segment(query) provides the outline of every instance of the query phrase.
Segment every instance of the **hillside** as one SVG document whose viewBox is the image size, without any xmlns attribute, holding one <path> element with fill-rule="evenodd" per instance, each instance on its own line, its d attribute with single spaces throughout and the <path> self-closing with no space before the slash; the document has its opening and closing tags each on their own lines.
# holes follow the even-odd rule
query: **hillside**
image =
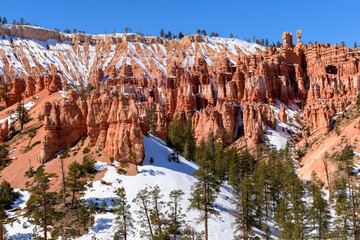
<svg viewBox="0 0 360 240">
<path fill-rule="evenodd" d="M 220 215 L 209 221 L 209 239 L 233 239 L 236 211 L 233 203 L 239 201 L 239 190 L 233 180 L 235 174 L 231 172 L 239 159 L 244 156 L 254 162 L 248 173 L 253 190 L 259 181 L 263 181 L 265 188 L 268 181 L 275 186 L 283 186 L 276 195 L 291 195 L 289 188 L 300 185 L 304 194 L 300 197 L 283 199 L 290 202 L 285 208 L 308 207 L 314 201 L 306 181 L 313 180 L 313 171 L 318 176 L 319 195 L 332 188 L 339 190 L 335 180 L 347 173 L 352 180 L 342 186 L 357 184 L 359 142 L 359 129 L 360 51 L 356 48 L 319 43 L 306 45 L 301 41 L 302 31 L 296 31 L 297 43 L 293 44 L 293 33 L 286 32 L 282 35 L 283 43 L 280 48 L 262 46 L 241 40 L 193 35 L 171 40 L 134 34 L 112 34 L 104 35 L 66 34 L 37 27 L 0 24 L 0 139 L 2 149 L 5 153 L 1 160 L 0 181 L 5 180 L 22 195 L 13 206 L 16 210 L 8 211 L 9 221 L 16 220 L 5 225 L 13 239 L 31 238 L 34 224 L 27 224 L 25 203 L 30 197 L 31 184 L 35 179 L 32 171 L 43 165 L 46 172 L 59 175 L 50 179 L 49 191 L 62 194 L 62 173 L 69 175 L 68 167 L 75 162 L 80 164 L 85 160 L 94 160 L 96 172 L 84 178 L 90 185 L 78 196 L 88 204 L 92 201 L 100 204 L 104 201 L 110 205 L 118 187 L 125 188 L 132 211 L 138 208 L 132 201 L 141 188 L 159 186 L 166 202 L 170 190 L 181 189 L 184 193 L 183 210 L 189 205 L 190 190 L 197 180 L 194 175 L 204 158 L 208 160 L 217 158 L 216 171 L 223 171 L 221 191 L 214 204 Z M 110 208 L 96 211 L 94 223 L 72 234 L 80 239 L 109 239 L 114 231 L 114 214 Z M 261 216 L 256 226 L 268 226 L 267 233 L 276 240 L 285 229 L 274 219 L 279 219 L 280 200 L 274 197 L 270 216 Z M 51 226 L 66 231 L 79 223 L 76 216 L 78 209 L 66 206 L 65 219 Z M 200 233 L 204 226 L 195 222 L 196 212 L 188 211 L 186 219 Z M 248 230 L 250 235 L 263 236 L 266 228 L 259 230 L 252 222 Z M 356 166 L 350 171 L 339 159 L 350 159 Z M 169 161 L 172 151 L 182 155 L 179 163 Z M 211 153 L 197 153 L 205 149 L 203 141 L 209 144 L 213 141 Z M 335 201 L 324 203 L 334 217 Z M 63 211 L 59 200 L 54 205 L 57 211 Z M 25 120 L 20 116 L 21 109 L 29 115 Z M 283 179 L 276 179 L 284 176 L 293 181 L 290 185 Z M 327 169 L 323 160 L 326 154 L 329 163 Z M 260 173 L 263 163 L 268 175 Z M 250 192 L 258 202 L 259 193 Z M 236 172 L 246 171 L 244 166 Z M 138 234 L 132 239 L 140 239 Z M 69 202 L 70 195 L 64 200 Z"/>
</svg>

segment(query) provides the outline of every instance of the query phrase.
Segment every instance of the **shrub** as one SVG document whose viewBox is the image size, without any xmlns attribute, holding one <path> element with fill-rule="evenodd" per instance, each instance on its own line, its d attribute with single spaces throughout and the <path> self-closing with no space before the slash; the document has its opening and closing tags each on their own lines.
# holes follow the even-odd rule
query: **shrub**
<svg viewBox="0 0 360 240">
<path fill-rule="evenodd" d="M 114 157 L 110 157 L 110 161 L 112 165 L 114 162 Z"/>
<path fill-rule="evenodd" d="M 121 175 L 124 175 L 128 172 L 124 169 L 122 168 L 118 168 L 120 169 L 117 169 L 117 173 Z"/>
<path fill-rule="evenodd" d="M 0 203 L 4 208 L 5 209 L 10 209 L 11 207 L 11 206 L 16 199 L 19 198 L 20 194 L 20 193 L 14 191 L 14 190 L 11 186 L 7 181 L 3 181 L 0 186 Z"/>
<path fill-rule="evenodd" d="M 88 154 L 90 151 L 91 150 L 87 147 L 86 146 L 83 150 L 83 154 Z"/>
</svg>

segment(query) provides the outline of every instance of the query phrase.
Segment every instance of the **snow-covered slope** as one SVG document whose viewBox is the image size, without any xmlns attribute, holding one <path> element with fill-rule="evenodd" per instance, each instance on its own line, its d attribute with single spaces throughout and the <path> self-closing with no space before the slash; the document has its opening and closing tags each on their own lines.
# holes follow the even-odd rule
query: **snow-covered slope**
<svg viewBox="0 0 360 240">
<path fill-rule="evenodd" d="M 203 231 L 203 224 L 196 224 L 196 219 L 199 213 L 192 211 L 186 213 L 186 208 L 188 207 L 191 187 L 194 183 L 195 179 L 192 175 L 198 168 L 196 164 L 180 157 L 180 163 L 169 162 L 168 158 L 172 151 L 160 140 L 152 136 L 148 137 L 144 136 L 144 145 L 146 154 L 143 166 L 139 167 L 139 174 L 135 176 L 126 176 L 117 174 L 115 167 L 98 162 L 96 167 L 107 169 L 105 175 L 102 180 L 111 184 L 107 185 L 102 184 L 100 180 L 93 183 L 93 187 L 88 189 L 85 194 L 84 199 L 91 200 L 100 204 L 104 200 L 111 206 L 111 200 L 115 195 L 114 191 L 121 186 L 125 187 L 128 201 L 131 205 L 133 214 L 139 207 L 132 202 L 139 190 L 143 189 L 147 186 L 152 187 L 159 185 L 165 201 L 168 201 L 168 195 L 172 190 L 181 189 L 185 194 L 182 206 L 186 215 L 186 221 L 198 231 Z M 234 217 L 228 212 L 233 209 L 230 200 L 232 196 L 230 187 L 224 186 L 221 190 L 217 203 L 220 213 L 219 220 L 210 220 L 209 225 L 209 236 L 211 240 L 229 239 L 233 239 L 233 230 L 231 226 L 234 221 Z M 90 239 L 94 236 L 98 239 L 110 239 L 114 232 L 114 216 L 111 212 L 104 214 L 97 214 L 95 218 L 95 225 L 89 228 L 89 233 L 78 239 Z M 131 239 L 140 239 L 138 235 L 131 237 Z M 153 157 L 154 163 L 149 162 L 150 157 Z M 133 218 L 137 219 L 135 213 Z M 120 184 L 118 180 L 122 180 Z"/>
<path fill-rule="evenodd" d="M 104 177 L 100 180 L 93 182 L 92 186 L 86 190 L 84 197 L 87 201 L 91 200 L 100 204 L 104 199 L 110 207 L 111 201 L 115 196 L 114 191 L 119 187 L 123 186 L 126 191 L 128 201 L 131 205 L 131 211 L 135 220 L 137 219 L 135 212 L 138 208 L 136 204 L 132 202 L 139 190 L 149 187 L 159 186 L 164 197 L 163 201 L 167 201 L 170 191 L 180 189 L 185 193 L 181 206 L 186 216 L 185 220 L 199 232 L 204 231 L 203 224 L 197 224 L 196 219 L 198 216 L 198 212 L 192 211 L 186 211 L 189 204 L 190 190 L 196 179 L 191 175 L 199 168 L 196 164 L 187 160 L 180 156 L 180 163 L 169 162 L 168 158 L 172 151 L 159 139 L 152 136 L 148 137 L 144 136 L 144 145 L 146 154 L 143 165 L 138 167 L 140 173 L 135 176 L 128 176 L 117 174 L 115 165 L 119 164 L 117 161 L 113 166 L 98 161 L 95 166 L 98 171 L 106 171 Z M 232 224 L 236 218 L 230 214 L 234 207 L 231 203 L 232 196 L 230 187 L 226 185 L 221 188 L 221 192 L 216 202 L 220 214 L 215 220 L 211 219 L 209 222 L 209 239 L 216 240 L 233 239 L 233 233 Z M 89 233 L 78 238 L 83 240 L 87 239 L 91 240 L 94 236 L 98 239 L 106 240 L 111 239 L 115 231 L 114 221 L 115 215 L 110 212 L 105 213 L 97 213 L 95 216 L 95 222 L 93 226 L 89 227 Z M 12 218 L 16 219 L 14 223 L 5 226 L 8 231 L 8 236 L 12 236 L 15 240 L 26 239 L 30 239 L 33 230 L 35 226 L 29 223 L 27 218 L 22 215 L 16 217 L 14 213 L 8 213 Z M 15 203 L 13 207 L 23 209 L 29 197 L 29 193 L 25 191 L 21 191 L 21 198 Z M 135 235 L 128 239 L 140 239 L 139 235 Z M 155 161 L 150 165 L 150 156 Z M 138 224 L 134 224 L 137 230 L 139 230 Z"/>
<path fill-rule="evenodd" d="M 49 73 L 55 70 L 61 71 L 63 78 L 71 82 L 78 79 L 86 81 L 92 76 L 96 70 L 102 70 L 109 74 L 113 68 L 119 69 L 125 64 L 133 65 L 133 69 L 138 69 L 135 74 L 144 75 L 151 80 L 154 76 L 154 73 L 160 72 L 166 75 L 167 68 L 169 61 L 174 61 L 174 57 L 184 68 L 193 66 L 197 55 L 203 56 L 210 67 L 214 67 L 219 58 L 219 54 L 226 53 L 232 63 L 235 63 L 238 55 L 245 54 L 247 55 L 266 50 L 263 46 L 237 39 L 232 39 L 202 36 L 199 41 L 191 40 L 192 35 L 181 40 L 171 40 L 171 45 L 167 40 L 155 41 L 156 37 L 144 37 L 134 34 L 88 35 L 85 36 L 90 42 L 83 43 L 78 40 L 76 35 L 66 34 L 66 40 L 62 42 L 52 39 L 41 41 L 33 39 L 26 39 L 15 36 L 9 36 L 5 35 L 0 37 L 0 75 L 5 74 L 15 74 L 24 76 Z"/>
</svg>

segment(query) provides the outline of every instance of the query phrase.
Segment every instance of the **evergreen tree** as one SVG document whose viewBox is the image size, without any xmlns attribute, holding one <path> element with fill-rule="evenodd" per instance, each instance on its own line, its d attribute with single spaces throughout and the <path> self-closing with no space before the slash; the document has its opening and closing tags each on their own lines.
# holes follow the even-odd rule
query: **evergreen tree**
<svg viewBox="0 0 360 240">
<path fill-rule="evenodd" d="M 335 236 L 340 238 L 341 239 L 349 239 L 350 237 L 350 230 L 351 220 L 350 207 L 351 209 L 350 198 L 349 199 L 348 196 L 346 184 L 346 179 L 342 177 L 338 177 L 340 178 L 335 179 L 335 187 L 334 192 L 335 208 L 336 216 L 334 222 L 334 229 L 332 233 Z"/>
<path fill-rule="evenodd" d="M 166 235 L 164 231 L 165 220 L 165 216 L 163 210 L 165 206 L 165 204 L 162 200 L 163 196 L 160 189 L 158 185 L 157 185 L 150 191 L 151 203 L 150 216 L 151 224 L 153 225 L 154 237 L 157 239 L 167 239 Z"/>
<path fill-rule="evenodd" d="M 29 120 L 28 112 L 24 106 L 23 100 L 22 102 L 20 97 L 19 99 L 18 104 L 16 111 L 16 115 L 17 114 L 20 125 L 20 131 L 24 130 L 23 129 L 24 124 L 28 122 Z"/>
<path fill-rule="evenodd" d="M 229 37 L 232 38 L 234 37 L 232 33 L 230 33 Z"/>
<path fill-rule="evenodd" d="M 196 33 L 199 35 L 201 34 L 201 30 L 199 29 L 198 28 Z"/>
<path fill-rule="evenodd" d="M 161 29 L 160 32 L 160 37 L 163 38 L 164 38 L 165 34 L 163 29 Z"/>
<path fill-rule="evenodd" d="M 133 201 L 135 203 L 139 206 L 139 210 L 136 211 L 137 214 L 139 219 L 139 224 L 142 229 L 140 231 L 140 237 L 143 238 L 149 238 L 152 240 L 154 240 L 154 235 L 150 217 L 150 212 L 151 202 L 150 204 L 151 198 L 151 194 L 148 189 L 147 187 L 144 189 L 139 191 Z"/>
<path fill-rule="evenodd" d="M 355 50 L 358 46 L 357 47 L 357 42 L 355 40 L 354 44 L 354 48 Z"/>
<path fill-rule="evenodd" d="M 219 214 L 215 207 L 215 201 L 219 193 L 220 189 L 220 182 L 213 170 L 211 155 L 211 150 L 208 145 L 207 146 L 203 140 L 196 152 L 196 161 L 199 166 L 198 171 L 194 175 L 197 180 L 191 189 L 191 195 L 189 209 L 197 210 L 200 214 L 199 218 L 197 219 L 199 223 L 204 221 L 205 235 L 205 240 L 208 240 L 208 219 Z"/>
<path fill-rule="evenodd" d="M 269 46 L 269 41 L 266 37 L 265 42 L 265 46 Z"/>
<path fill-rule="evenodd" d="M 0 240 L 3 240 L 4 239 L 4 235 L 5 229 L 3 221 L 7 218 L 7 216 L 5 212 L 5 210 L 2 204 L 0 204 Z"/>
<path fill-rule="evenodd" d="M 180 39 L 182 39 L 184 36 L 182 32 L 179 32 L 178 37 Z"/>
<path fill-rule="evenodd" d="M 7 24 L 7 20 L 6 17 L 4 17 L 2 22 L 3 24 Z"/>
<path fill-rule="evenodd" d="M 80 204 L 79 205 L 78 216 L 80 224 L 84 225 L 83 226 L 84 232 L 86 229 L 86 224 L 89 220 L 90 218 L 90 214 L 89 209 L 84 200 L 81 200 Z"/>
<path fill-rule="evenodd" d="M 76 194 L 79 193 L 85 189 L 86 180 L 85 179 L 86 174 L 82 166 L 82 165 L 75 161 L 70 164 L 68 168 L 68 175 L 66 178 L 67 187 L 72 194 L 72 201 L 71 199 L 72 206 L 74 206 L 76 202 Z"/>
<path fill-rule="evenodd" d="M 354 165 L 353 158 L 354 154 L 351 146 L 350 145 L 346 145 L 342 151 L 340 153 L 338 157 L 338 161 L 345 171 L 346 184 L 345 185 L 347 189 L 348 196 L 346 197 L 349 199 L 350 205 L 350 210 L 352 218 L 352 224 L 353 236 L 356 240 L 357 239 L 359 234 L 357 224 L 358 220 L 357 213 L 357 205 L 358 205 L 355 192 L 354 191 L 354 182 L 352 178 L 353 173 L 354 169 Z"/>
<path fill-rule="evenodd" d="M 201 33 L 203 36 L 207 36 L 206 30 L 202 30 Z"/>
<path fill-rule="evenodd" d="M 116 221 L 115 219 L 116 227 L 116 231 L 114 239 L 122 239 L 126 240 L 129 235 L 133 235 L 134 233 L 133 219 L 130 210 L 130 206 L 127 202 L 127 200 L 125 190 L 123 187 L 116 189 L 116 197 L 114 200 L 113 205 L 113 209 L 116 215 Z"/>
<path fill-rule="evenodd" d="M 101 206 L 100 204 L 101 209 L 105 212 L 107 208 L 107 204 L 105 200 L 104 200 L 101 202 Z"/>
<path fill-rule="evenodd" d="M 282 45 L 279 40 L 278 42 L 277 40 L 276 47 L 279 48 L 282 46 Z"/>
<path fill-rule="evenodd" d="M 150 106 L 146 111 L 150 121 L 150 133 L 154 136 L 156 136 L 157 121 L 156 120 L 156 112 L 154 107 L 152 106 Z"/>
<path fill-rule="evenodd" d="M 19 24 L 21 25 L 25 25 L 25 21 L 24 18 L 20 18 L 20 20 Z"/>
<path fill-rule="evenodd" d="M 56 193 L 48 192 L 50 186 L 50 182 L 51 178 L 56 177 L 56 174 L 52 173 L 45 173 L 44 165 L 40 165 L 37 169 L 34 179 L 32 188 L 30 189 L 31 195 L 29 199 L 26 204 L 27 204 L 28 213 L 33 218 L 36 225 L 42 226 L 44 233 L 44 239 L 47 239 L 48 226 L 52 226 L 54 221 L 57 217 L 57 211 L 51 206 L 54 206 L 56 199 Z"/>
<path fill-rule="evenodd" d="M 345 41 L 342 41 L 340 45 L 343 47 L 345 47 L 346 46 Z"/>
<path fill-rule="evenodd" d="M 184 157 L 188 160 L 194 160 L 196 144 L 196 141 L 194 137 L 194 134 L 192 126 L 192 120 L 191 118 L 187 118 L 185 122 L 185 128 L 183 131 L 183 139 L 182 143 L 183 145 L 183 149 L 182 153 Z"/>
<path fill-rule="evenodd" d="M 172 35 L 171 31 L 168 31 L 168 32 L 166 36 L 167 39 L 171 39 Z"/>
<path fill-rule="evenodd" d="M 325 239 L 327 234 L 329 233 L 329 229 L 331 220 L 331 217 L 330 212 L 328 208 L 328 204 L 320 187 L 312 183 L 313 185 L 312 186 L 313 190 L 311 194 L 312 202 L 311 200 L 310 213 L 310 217 L 313 223 L 314 228 L 317 229 L 317 233 L 314 237 L 314 239 Z"/>
<path fill-rule="evenodd" d="M 89 216 L 91 225 L 93 225 L 93 217 L 96 212 L 96 210 L 94 202 L 91 200 L 90 199 L 88 206 L 89 212 Z"/>
<path fill-rule="evenodd" d="M 168 226 L 168 233 L 173 236 L 173 239 L 176 240 L 178 235 L 180 234 L 180 229 L 183 223 L 184 214 L 182 214 L 182 209 L 180 203 L 182 201 L 184 193 L 182 190 L 174 190 L 170 192 L 169 197 L 170 200 L 167 205 L 169 206 L 170 210 L 168 213 L 168 217 L 169 221 Z"/>
<path fill-rule="evenodd" d="M 14 191 L 14 190 L 8 182 L 4 180 L 0 185 L 0 205 L 3 206 L 4 209 L 10 209 L 14 201 L 19 198 L 20 194 L 19 193 Z"/>
<path fill-rule="evenodd" d="M 247 150 L 243 151 L 238 154 L 236 149 L 231 149 L 230 156 L 231 154 L 231 159 L 229 173 L 229 182 L 233 188 L 235 197 L 234 201 L 236 206 L 236 210 L 237 214 L 235 222 L 236 227 L 235 232 L 241 231 L 240 237 L 246 240 L 249 239 L 249 232 L 253 223 L 253 216 L 252 211 L 253 207 L 253 203 L 251 200 L 252 193 L 251 190 L 251 173 L 253 172 L 255 165 L 255 159 Z"/>
</svg>

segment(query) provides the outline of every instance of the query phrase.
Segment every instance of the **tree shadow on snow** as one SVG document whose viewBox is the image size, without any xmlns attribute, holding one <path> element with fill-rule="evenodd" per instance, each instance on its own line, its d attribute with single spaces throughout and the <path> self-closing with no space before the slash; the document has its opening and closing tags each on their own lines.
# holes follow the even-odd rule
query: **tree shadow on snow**
<svg viewBox="0 0 360 240">
<path fill-rule="evenodd" d="M 113 219 L 107 218 L 97 218 L 95 224 L 89 229 L 97 233 L 98 232 L 109 229 L 113 226 L 112 225 Z"/>
</svg>

